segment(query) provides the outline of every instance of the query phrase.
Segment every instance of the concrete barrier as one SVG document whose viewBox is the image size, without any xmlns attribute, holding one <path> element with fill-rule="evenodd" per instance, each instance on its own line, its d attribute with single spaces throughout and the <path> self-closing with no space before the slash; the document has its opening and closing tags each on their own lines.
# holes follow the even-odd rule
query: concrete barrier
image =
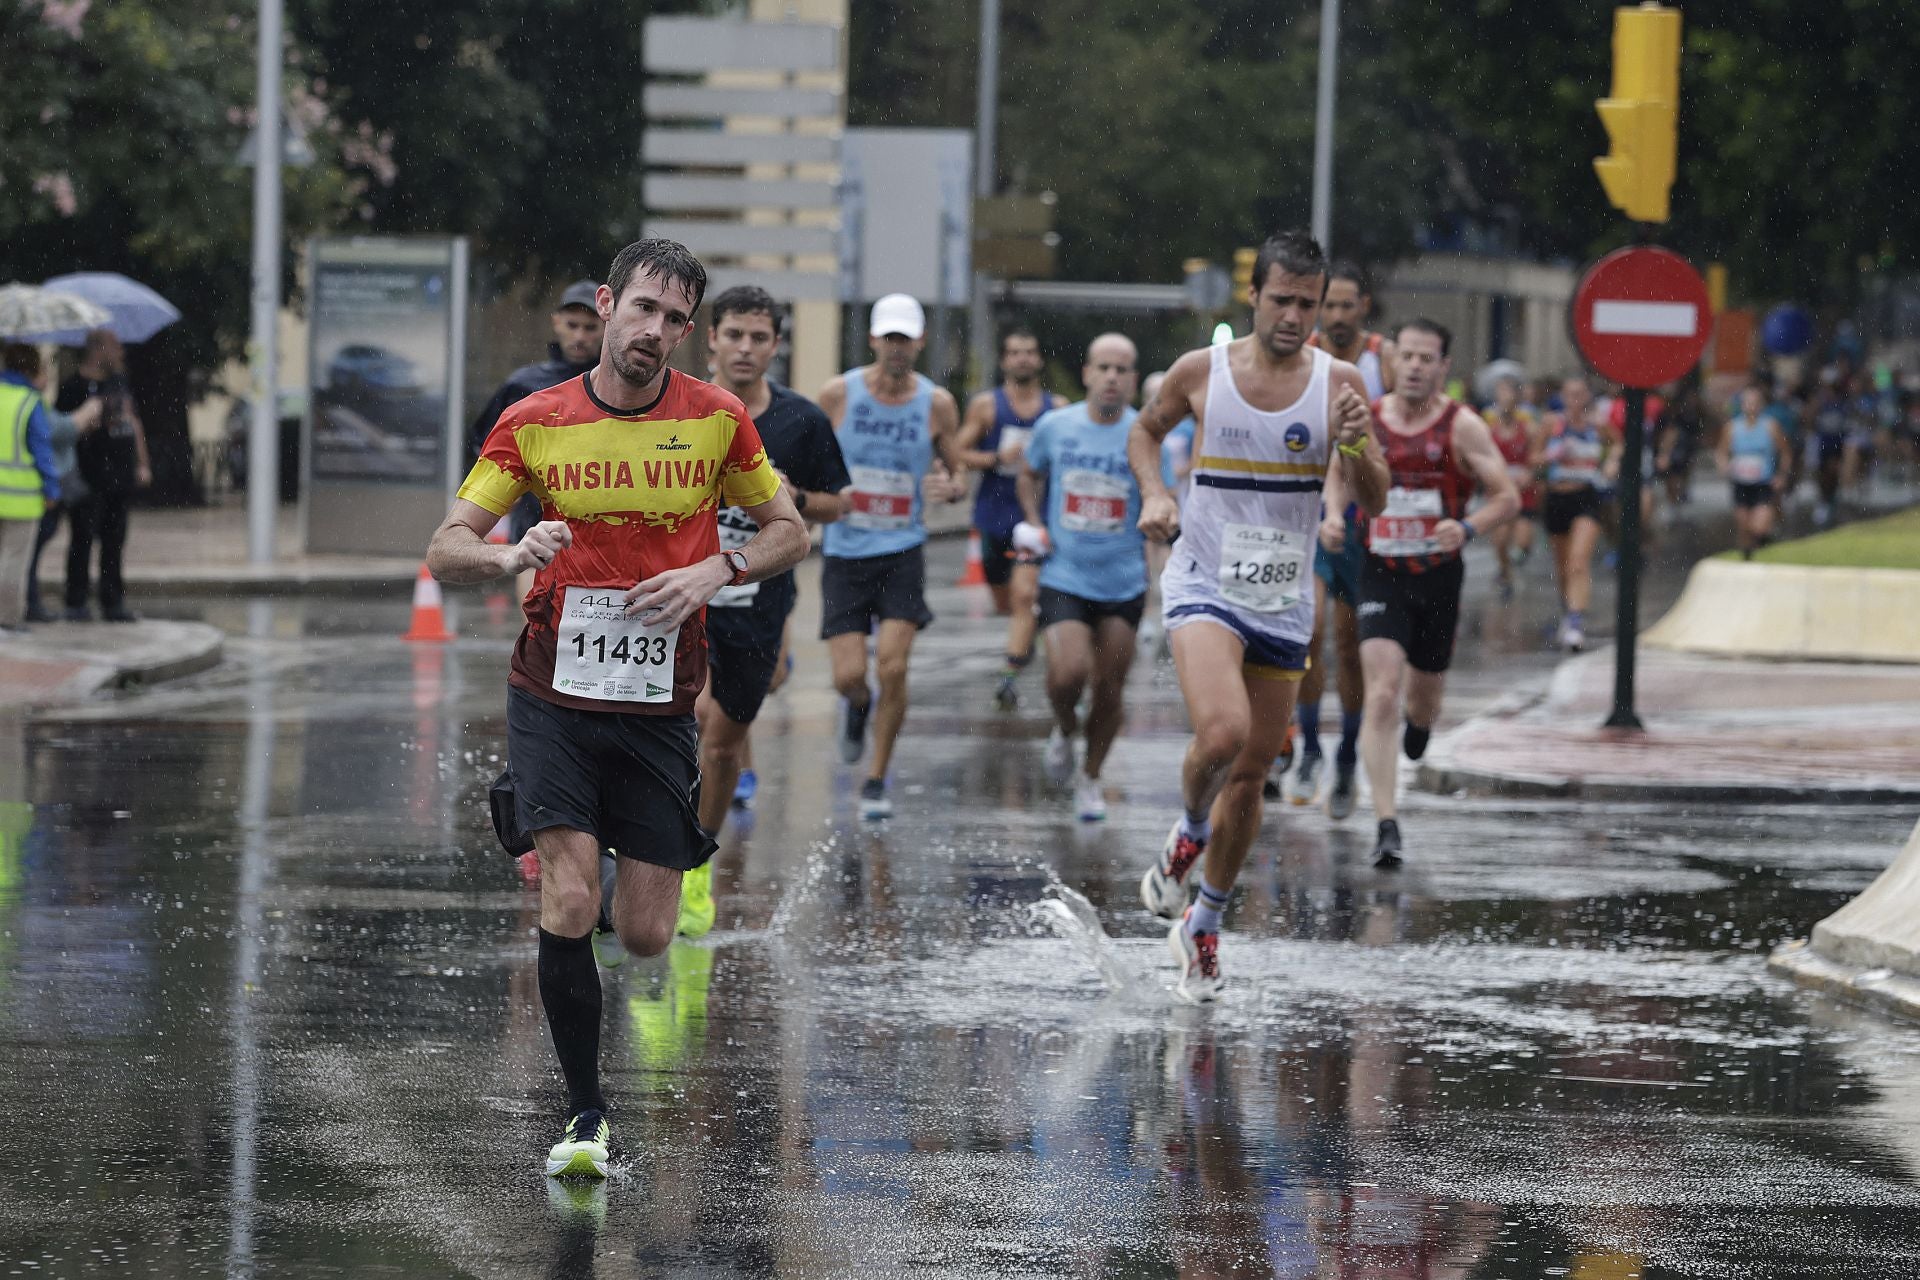
<svg viewBox="0 0 1920 1280">
<path fill-rule="evenodd" d="M 1707 559 L 1694 566 L 1680 600 L 1641 637 L 1646 645 L 1676 650 L 1728 656 L 1906 662 L 1920 661 L 1920 571 L 1818 567 Z"/>
<path fill-rule="evenodd" d="M 1866 890 L 1814 927 L 1810 940 L 1787 943 L 1770 956 L 1769 966 L 1805 984 L 1913 1018 L 1920 1018 L 1920 825 L 1896 859 Z"/>
</svg>

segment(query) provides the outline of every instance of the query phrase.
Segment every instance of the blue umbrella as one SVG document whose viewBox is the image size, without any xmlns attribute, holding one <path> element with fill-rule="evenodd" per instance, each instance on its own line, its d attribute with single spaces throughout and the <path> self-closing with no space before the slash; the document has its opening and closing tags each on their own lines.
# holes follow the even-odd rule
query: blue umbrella
<svg viewBox="0 0 1920 1280">
<path fill-rule="evenodd" d="M 84 272 L 55 277 L 45 282 L 43 287 L 70 296 L 76 296 L 105 309 L 111 317 L 104 326 L 126 343 L 140 343 L 181 318 L 178 310 L 157 292 L 123 275 L 109 272 Z M 71 329 L 41 335 L 39 340 L 66 345 L 82 345 L 86 336 L 86 329 Z"/>
</svg>

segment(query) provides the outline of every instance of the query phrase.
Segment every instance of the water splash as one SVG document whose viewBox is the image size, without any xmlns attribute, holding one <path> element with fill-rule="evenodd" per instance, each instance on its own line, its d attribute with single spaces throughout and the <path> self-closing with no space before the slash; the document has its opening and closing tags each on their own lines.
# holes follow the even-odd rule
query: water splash
<svg viewBox="0 0 1920 1280">
<path fill-rule="evenodd" d="M 1027 907 L 1031 923 L 1068 942 L 1092 967 L 1110 992 L 1124 991 L 1129 985 L 1126 973 L 1116 957 L 1112 941 L 1101 924 L 1097 909 L 1083 894 L 1059 881 L 1048 868 L 1050 882 L 1046 896 Z"/>
</svg>

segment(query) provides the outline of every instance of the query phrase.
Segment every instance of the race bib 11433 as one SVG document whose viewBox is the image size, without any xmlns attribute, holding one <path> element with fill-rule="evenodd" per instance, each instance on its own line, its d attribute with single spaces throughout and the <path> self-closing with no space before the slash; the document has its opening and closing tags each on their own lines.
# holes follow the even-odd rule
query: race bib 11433
<svg viewBox="0 0 1920 1280">
<path fill-rule="evenodd" d="M 558 624 L 553 689 L 573 697 L 614 702 L 663 703 L 673 700 L 675 656 L 680 627 L 656 628 L 624 615 L 626 600 L 621 589 L 567 587 Z"/>
</svg>

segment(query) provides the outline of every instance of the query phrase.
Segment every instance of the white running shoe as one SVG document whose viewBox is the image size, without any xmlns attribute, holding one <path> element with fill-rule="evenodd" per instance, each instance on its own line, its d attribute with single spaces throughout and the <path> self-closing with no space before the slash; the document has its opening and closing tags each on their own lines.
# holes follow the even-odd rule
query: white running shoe
<svg viewBox="0 0 1920 1280">
<path fill-rule="evenodd" d="M 1183 914 L 1182 918 L 1174 923 L 1168 935 L 1168 944 L 1182 968 L 1175 992 L 1182 998 L 1194 1004 L 1210 1003 L 1219 999 L 1225 988 L 1218 957 L 1219 934 L 1215 933 L 1194 935 L 1187 930 L 1187 916 Z"/>
<path fill-rule="evenodd" d="M 1107 816 L 1107 807 L 1101 783 L 1096 779 L 1089 778 L 1082 773 L 1075 782 L 1075 801 L 1078 818 L 1084 822 L 1103 821 Z"/>
<path fill-rule="evenodd" d="M 1568 652 L 1578 653 L 1583 651 L 1585 641 L 1583 628 L 1569 619 L 1562 623 L 1561 638 L 1562 645 Z"/>
<path fill-rule="evenodd" d="M 1169 919 L 1177 918 L 1187 905 L 1187 882 L 1206 847 L 1206 841 L 1196 841 L 1182 834 L 1180 819 L 1176 819 L 1161 854 L 1143 875 L 1140 888 L 1143 903 L 1151 913 Z"/>
<path fill-rule="evenodd" d="M 859 803 L 860 815 L 863 820 L 881 820 L 891 817 L 893 808 L 883 779 L 869 778 L 862 783 Z"/>
<path fill-rule="evenodd" d="M 1073 740 L 1065 735 L 1056 724 L 1051 731 L 1046 745 L 1044 757 L 1044 769 L 1050 781 L 1056 785 L 1065 785 L 1072 776 L 1075 763 L 1075 750 Z"/>
<path fill-rule="evenodd" d="M 1323 756 L 1315 754 L 1302 754 L 1293 773 L 1286 780 L 1284 790 L 1286 798 L 1292 805 L 1305 806 L 1314 804 L 1318 798 L 1322 773 Z"/>
</svg>

